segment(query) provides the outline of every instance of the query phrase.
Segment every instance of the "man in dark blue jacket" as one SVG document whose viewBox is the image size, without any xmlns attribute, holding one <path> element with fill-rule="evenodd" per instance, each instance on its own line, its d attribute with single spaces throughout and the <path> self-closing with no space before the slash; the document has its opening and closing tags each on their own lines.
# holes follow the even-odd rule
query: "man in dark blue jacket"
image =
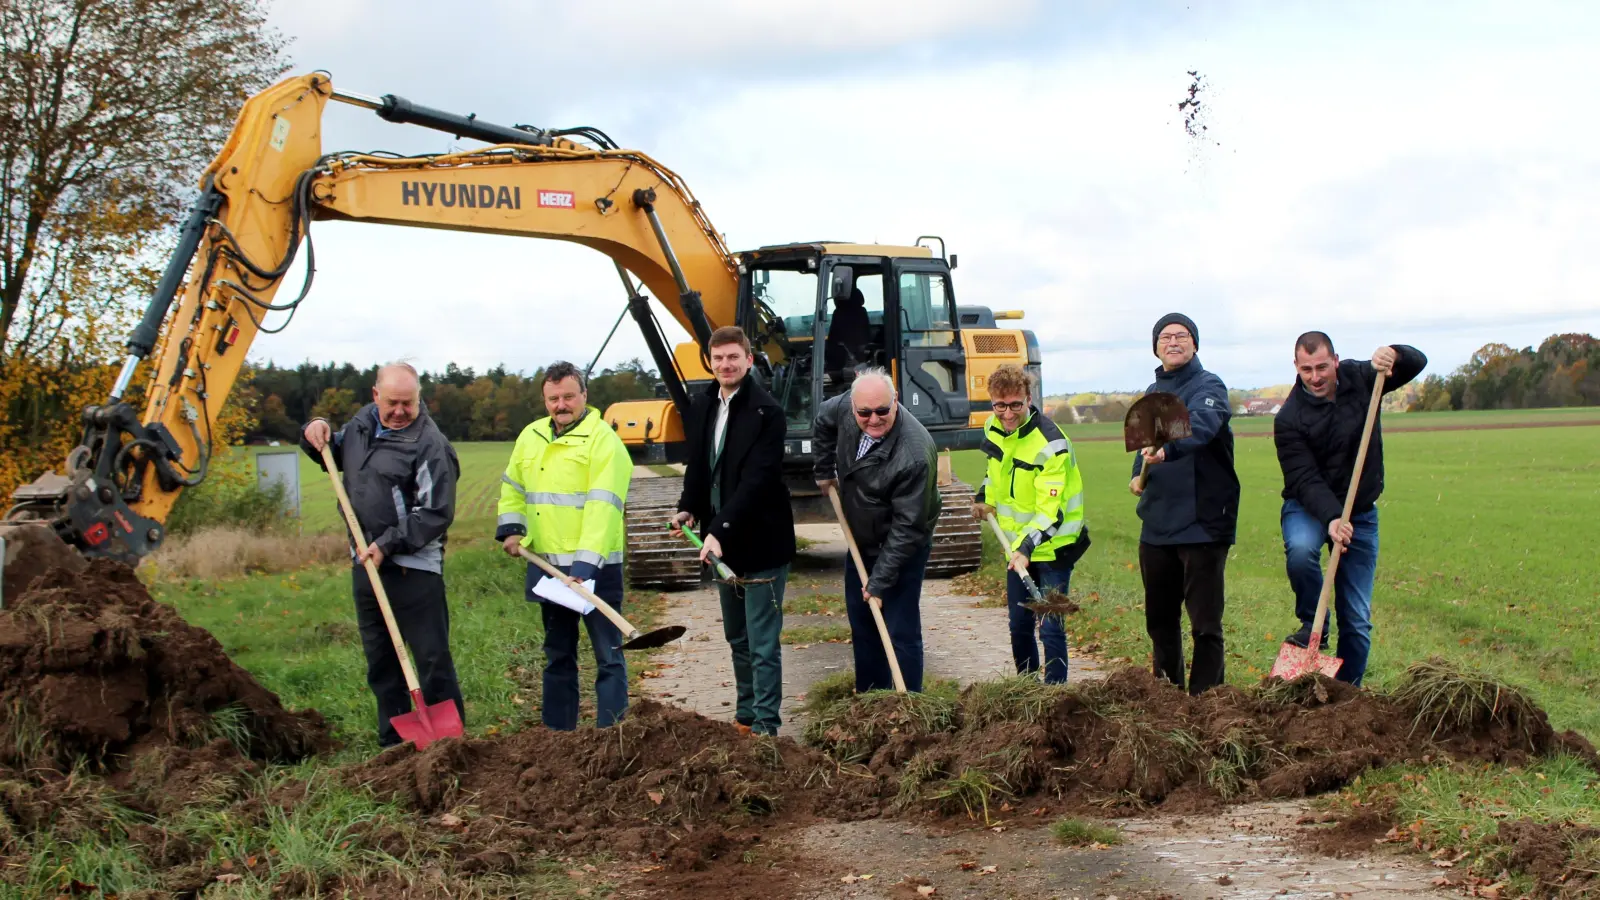
<svg viewBox="0 0 1600 900">
<path fill-rule="evenodd" d="M 1135 459 L 1130 491 L 1140 498 L 1137 511 L 1143 523 L 1140 540 L 1140 568 L 1145 589 L 1146 629 L 1153 643 L 1153 672 L 1182 688 L 1185 683 L 1181 628 L 1183 611 L 1187 609 L 1195 649 L 1187 687 L 1195 695 L 1223 682 L 1225 672 L 1222 620 L 1224 608 L 1224 568 L 1236 531 L 1240 486 L 1235 470 L 1227 387 L 1218 376 L 1206 370 L 1196 356 L 1199 332 L 1190 318 L 1174 312 L 1159 319 L 1152 332 L 1153 350 L 1162 363 L 1148 392 L 1167 392 L 1179 396 L 1189 410 L 1192 436 L 1142 451 Z M 1137 478 L 1145 465 L 1153 467 L 1142 492 Z"/>
<path fill-rule="evenodd" d="M 1338 655 L 1343 661 L 1336 679 L 1359 685 L 1363 678 L 1370 648 L 1372 594 L 1378 558 L 1378 499 L 1385 485 L 1381 425 L 1376 420 L 1348 525 L 1341 520 L 1375 380 L 1382 376 L 1385 394 L 1410 382 L 1426 367 L 1426 356 L 1408 345 L 1379 346 L 1370 360 L 1339 360 L 1328 335 L 1313 330 L 1298 337 L 1295 352 L 1297 383 L 1274 421 L 1274 438 L 1284 481 L 1281 521 L 1288 574 L 1302 627 L 1287 641 L 1306 647 L 1323 581 L 1321 557 L 1323 547 L 1337 545 L 1344 555 L 1337 573 L 1332 607 L 1338 619 Z"/>
</svg>

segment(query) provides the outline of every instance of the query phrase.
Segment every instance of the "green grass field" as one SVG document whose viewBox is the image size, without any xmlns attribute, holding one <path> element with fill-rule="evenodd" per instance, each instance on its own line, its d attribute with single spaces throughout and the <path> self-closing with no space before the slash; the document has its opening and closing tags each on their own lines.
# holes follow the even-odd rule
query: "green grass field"
<svg viewBox="0 0 1600 900">
<path fill-rule="evenodd" d="M 1369 679 L 1381 686 L 1415 662 L 1435 653 L 1530 689 L 1558 726 L 1600 735 L 1600 587 L 1593 550 L 1591 513 L 1600 509 L 1600 460 L 1593 451 L 1600 427 L 1581 427 L 1399 432 L 1385 435 L 1386 491 L 1380 503 L 1381 556 L 1373 613 L 1375 627 Z M 1137 567 L 1138 521 L 1128 486 L 1132 459 L 1117 442 L 1083 441 L 1075 446 L 1083 473 L 1093 547 L 1080 564 L 1072 586 L 1084 609 L 1068 622 L 1078 644 L 1098 643 L 1104 652 L 1144 661 L 1149 653 L 1142 620 L 1142 589 Z M 1229 560 L 1226 626 L 1230 681 L 1257 681 L 1268 670 L 1282 640 L 1296 625 L 1283 560 L 1278 521 L 1282 480 L 1271 440 L 1243 438 L 1235 443 L 1243 492 L 1238 542 Z M 1433 423 L 1456 429 L 1474 424 L 1551 420 L 1568 411 L 1532 411 L 1515 414 L 1419 414 L 1386 417 L 1388 429 Z M 962 480 L 981 478 L 981 456 L 959 453 L 954 466 Z"/>
<path fill-rule="evenodd" d="M 1600 426 L 1533 428 L 1504 426 L 1600 418 L 1591 408 L 1391 415 L 1385 417 L 1387 486 L 1380 508 L 1382 550 L 1374 608 L 1374 644 L 1369 678 L 1380 686 L 1429 654 L 1441 655 L 1529 688 L 1558 724 L 1600 736 L 1600 595 L 1588 512 L 1600 509 L 1600 462 L 1593 450 Z M 1084 608 L 1068 623 L 1079 646 L 1097 645 L 1102 655 L 1147 658 L 1137 560 L 1138 519 L 1127 487 L 1131 459 L 1118 441 L 1097 439 L 1121 433 L 1115 425 L 1069 426 L 1084 473 L 1093 548 L 1079 566 L 1073 586 Z M 1270 435 L 1271 418 L 1236 419 L 1238 471 L 1244 487 L 1238 541 L 1229 563 L 1226 626 L 1230 681 L 1257 681 L 1269 668 L 1283 637 L 1296 626 L 1283 565 L 1279 520 L 1281 479 Z M 458 443 L 463 470 L 452 545 L 467 548 L 451 555 L 453 591 L 490 535 L 508 443 Z M 302 514 L 306 531 L 340 528 L 325 474 L 301 457 Z M 981 479 L 981 454 L 955 454 L 957 476 L 972 484 Z M 348 587 L 342 581 L 327 589 L 340 605 Z M 482 561 L 503 568 L 489 555 Z"/>
</svg>

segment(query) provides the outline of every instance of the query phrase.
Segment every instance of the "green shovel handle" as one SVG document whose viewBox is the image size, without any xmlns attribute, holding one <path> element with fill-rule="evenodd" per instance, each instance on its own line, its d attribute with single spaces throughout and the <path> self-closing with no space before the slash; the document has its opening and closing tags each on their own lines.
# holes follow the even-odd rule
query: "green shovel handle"
<svg viewBox="0 0 1600 900">
<path fill-rule="evenodd" d="M 713 553 L 709 553 L 708 557 L 720 577 L 728 581 L 734 580 L 737 576 Z M 681 533 L 698 549 L 704 549 L 704 544 L 689 527 L 680 528 Z"/>
</svg>

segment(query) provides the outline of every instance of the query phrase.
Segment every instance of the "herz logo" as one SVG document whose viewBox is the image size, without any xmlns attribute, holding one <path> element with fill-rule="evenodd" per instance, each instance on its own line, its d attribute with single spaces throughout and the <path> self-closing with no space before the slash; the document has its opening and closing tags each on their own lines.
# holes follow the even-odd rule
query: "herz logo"
<svg viewBox="0 0 1600 900">
<path fill-rule="evenodd" d="M 538 206 L 544 208 L 575 209 L 575 196 L 572 192 L 542 190 L 538 192 Z"/>
</svg>

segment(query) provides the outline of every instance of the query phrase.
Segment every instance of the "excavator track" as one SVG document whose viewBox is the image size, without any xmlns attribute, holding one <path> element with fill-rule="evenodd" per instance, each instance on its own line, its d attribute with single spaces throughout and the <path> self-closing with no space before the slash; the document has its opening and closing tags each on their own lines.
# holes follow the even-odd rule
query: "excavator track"
<svg viewBox="0 0 1600 900">
<path fill-rule="evenodd" d="M 670 590 L 694 589 L 702 582 L 698 551 L 685 540 L 674 538 L 667 530 L 667 522 L 676 511 L 676 505 L 682 489 L 682 477 L 635 477 L 631 480 L 626 507 L 628 577 L 631 587 Z M 982 560 L 982 531 L 979 523 L 971 517 L 970 510 L 975 495 L 972 488 L 956 479 L 939 487 L 943 506 L 933 539 L 933 549 L 927 569 L 927 577 L 948 577 L 976 570 Z"/>
<path fill-rule="evenodd" d="M 982 529 L 980 523 L 971 516 L 971 507 L 976 496 L 973 488 L 953 478 L 948 484 L 940 485 L 942 508 L 933 538 L 933 547 L 927 570 L 927 577 L 949 577 L 976 570 L 982 561 Z"/>
<path fill-rule="evenodd" d="M 682 476 L 636 476 L 631 479 L 625 510 L 626 534 L 626 566 L 631 587 L 676 590 L 694 588 L 701 583 L 701 567 L 697 550 L 683 538 L 674 538 L 668 530 L 668 521 L 676 512 L 676 506 L 682 490 Z"/>
</svg>

